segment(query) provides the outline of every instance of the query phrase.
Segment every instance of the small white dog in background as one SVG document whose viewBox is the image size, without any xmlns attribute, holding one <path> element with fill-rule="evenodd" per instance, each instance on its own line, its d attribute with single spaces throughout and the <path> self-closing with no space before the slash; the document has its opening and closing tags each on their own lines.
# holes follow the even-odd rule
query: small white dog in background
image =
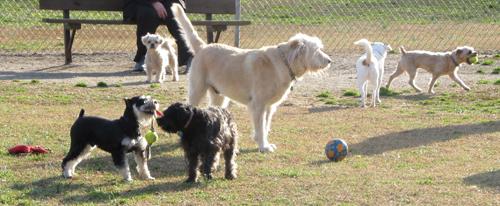
<svg viewBox="0 0 500 206">
<path fill-rule="evenodd" d="M 146 35 L 142 37 L 142 43 L 147 47 L 147 51 L 145 59 L 146 70 L 147 76 L 147 81 L 152 84 L 152 75 L 155 75 L 155 82 L 162 83 L 166 78 L 166 67 L 169 67 L 173 77 L 173 81 L 179 81 L 178 72 L 178 66 L 177 57 L 173 47 L 173 40 L 166 38 L 161 37 L 160 35 L 147 33 Z"/>
<path fill-rule="evenodd" d="M 380 88 L 382 84 L 382 80 L 384 72 L 384 64 L 387 52 L 393 50 L 390 46 L 380 42 L 370 42 L 366 39 L 362 39 L 355 42 L 356 45 L 364 46 L 366 53 L 357 60 L 356 65 L 357 75 L 357 79 L 356 83 L 361 95 L 360 102 L 360 107 L 366 107 L 365 101 L 367 94 L 368 80 L 374 86 L 372 96 L 372 107 L 376 107 L 376 102 L 380 103 L 381 101 L 379 96 Z"/>
</svg>

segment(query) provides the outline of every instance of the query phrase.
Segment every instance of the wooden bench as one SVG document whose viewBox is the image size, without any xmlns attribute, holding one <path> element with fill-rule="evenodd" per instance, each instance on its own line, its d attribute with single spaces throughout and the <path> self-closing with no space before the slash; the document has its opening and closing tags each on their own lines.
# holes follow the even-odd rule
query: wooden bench
<svg viewBox="0 0 500 206">
<path fill-rule="evenodd" d="M 122 25 L 135 25 L 135 22 L 130 22 L 119 19 L 100 20 L 94 19 L 78 19 L 70 18 L 70 10 L 83 11 L 122 11 L 124 6 L 123 0 L 39 0 L 39 8 L 43 10 L 63 10 L 63 18 L 45 18 L 41 21 L 48 23 L 62 23 L 64 26 L 64 37 L 65 59 L 66 64 L 72 63 L 72 47 L 77 29 L 81 29 L 81 24 Z M 249 25 L 252 22 L 240 20 L 240 7 L 239 0 L 187 0 L 186 5 L 187 13 L 205 14 L 205 20 L 196 21 L 192 21 L 193 25 L 206 26 L 207 34 L 207 43 L 218 42 L 221 32 L 226 31 L 228 26 L 236 26 L 235 42 L 235 46 L 239 46 L 239 26 Z M 226 20 L 224 21 L 212 20 L 212 14 L 234 14 L 237 20 Z"/>
</svg>

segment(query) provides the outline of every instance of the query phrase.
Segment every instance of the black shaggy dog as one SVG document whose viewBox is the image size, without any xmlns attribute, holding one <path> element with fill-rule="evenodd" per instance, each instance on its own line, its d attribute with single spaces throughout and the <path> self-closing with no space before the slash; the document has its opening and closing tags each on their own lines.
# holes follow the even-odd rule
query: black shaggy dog
<svg viewBox="0 0 500 206">
<path fill-rule="evenodd" d="M 236 179 L 236 165 L 235 161 L 237 149 L 237 142 L 238 136 L 236 123 L 233 120 L 231 115 L 227 110 L 216 107 L 211 107 L 207 109 L 200 109 L 186 104 L 178 103 L 174 103 L 163 112 L 163 116 L 157 119 L 158 125 L 167 132 L 172 133 L 179 133 L 181 137 L 181 143 L 185 153 L 185 156 L 188 161 L 188 178 L 185 182 L 196 182 L 198 178 L 198 169 L 201 165 L 203 173 L 207 179 L 212 179 L 212 172 L 217 166 L 220 152 L 223 152 L 225 163 L 225 179 Z"/>
<path fill-rule="evenodd" d="M 140 133 L 140 126 L 147 126 L 154 118 L 155 113 L 158 109 L 159 105 L 157 101 L 148 96 L 137 96 L 129 99 L 125 98 L 126 107 L 122 117 L 115 120 L 108 120 L 100 117 L 84 116 L 84 109 L 81 110 L 79 116 L 71 128 L 71 143 L 70 150 L 62 162 L 63 176 L 67 178 L 72 178 L 76 167 L 83 159 L 87 157 L 96 146 L 105 151 L 111 153 L 114 164 L 120 171 L 126 181 L 132 180 L 126 154 L 130 152 L 134 152 L 138 171 L 140 176 L 145 179 L 154 179 L 150 174 L 147 164 L 146 151 L 147 142 Z"/>
</svg>

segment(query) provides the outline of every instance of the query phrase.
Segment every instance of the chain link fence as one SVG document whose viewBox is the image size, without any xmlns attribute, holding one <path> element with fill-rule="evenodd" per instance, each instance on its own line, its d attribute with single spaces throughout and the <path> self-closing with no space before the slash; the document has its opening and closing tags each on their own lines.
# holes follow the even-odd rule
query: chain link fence
<svg viewBox="0 0 500 206">
<path fill-rule="evenodd" d="M 484 51 L 500 50 L 500 1 L 496 0 L 377 0 L 241 0 L 241 18 L 253 22 L 250 26 L 241 26 L 241 48 L 256 48 L 267 45 L 272 45 L 286 40 L 295 33 L 300 32 L 321 37 L 328 52 L 350 52 L 361 49 L 353 45 L 354 41 L 361 38 L 389 43 L 394 47 L 404 45 L 408 49 L 422 49 L 439 51 L 448 50 L 460 45 L 469 45 Z M 38 0 L 0 0 L 0 54 L 64 53 L 62 24 L 50 24 L 41 22 L 41 18 L 62 18 L 62 11 L 46 11 L 38 10 Z M 77 53 L 129 53 L 135 51 L 135 27 L 128 25 L 82 25 L 82 29 L 77 32 L 73 49 Z M 81 12 L 75 11 L 71 13 L 72 18 L 105 19 L 122 19 L 121 12 Z M 234 44 L 234 28 L 230 28 L 221 35 L 221 43 Z M 167 28 L 163 27 L 158 32 L 163 35 L 168 35 Z M 233 16 L 219 16 L 215 15 L 215 19 L 231 19 Z M 203 16 L 191 15 L 192 19 L 199 19 Z M 203 28 L 199 26 L 200 32 L 204 32 Z"/>
</svg>

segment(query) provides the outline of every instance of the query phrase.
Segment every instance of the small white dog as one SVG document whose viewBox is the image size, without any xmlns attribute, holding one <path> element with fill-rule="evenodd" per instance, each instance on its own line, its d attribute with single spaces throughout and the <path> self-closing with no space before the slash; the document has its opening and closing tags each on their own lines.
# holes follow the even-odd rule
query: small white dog
<svg viewBox="0 0 500 206">
<path fill-rule="evenodd" d="M 161 37 L 160 35 L 147 33 L 146 35 L 142 37 L 142 43 L 147 47 L 147 51 L 145 59 L 147 77 L 147 81 L 152 84 L 152 75 L 155 75 L 155 82 L 162 83 L 166 78 L 166 67 L 169 67 L 173 77 L 173 81 L 179 81 L 178 72 L 178 68 L 177 57 L 172 45 L 173 45 L 173 40 L 166 38 Z"/>
<path fill-rule="evenodd" d="M 199 36 L 181 7 L 173 3 L 172 10 L 175 18 L 184 32 L 189 47 L 195 54 L 189 71 L 189 103 L 195 106 L 199 105 L 201 100 L 209 93 L 211 105 L 226 106 L 230 99 L 240 103 L 246 105 L 251 115 L 254 127 L 254 138 L 258 144 L 260 152 L 272 152 L 276 149 L 275 145 L 268 142 L 268 135 L 270 130 L 272 117 L 280 103 L 285 100 L 294 82 L 307 73 L 320 71 L 329 67 L 332 60 L 323 50 L 323 44 L 319 38 L 297 33 L 287 41 L 279 44 L 258 49 L 242 49 L 222 44 L 206 44 Z"/>
<path fill-rule="evenodd" d="M 381 103 L 379 94 L 383 76 L 384 72 L 384 64 L 387 52 L 392 50 L 391 46 L 380 42 L 370 42 L 366 39 L 362 39 L 355 42 L 354 44 L 359 45 L 365 47 L 366 53 L 357 60 L 356 65 L 357 75 L 357 79 L 356 83 L 361 95 L 360 102 L 360 107 L 366 107 L 365 100 L 367 95 L 367 91 L 368 81 L 374 86 L 372 96 L 372 107 L 376 107 L 376 102 Z"/>
</svg>

